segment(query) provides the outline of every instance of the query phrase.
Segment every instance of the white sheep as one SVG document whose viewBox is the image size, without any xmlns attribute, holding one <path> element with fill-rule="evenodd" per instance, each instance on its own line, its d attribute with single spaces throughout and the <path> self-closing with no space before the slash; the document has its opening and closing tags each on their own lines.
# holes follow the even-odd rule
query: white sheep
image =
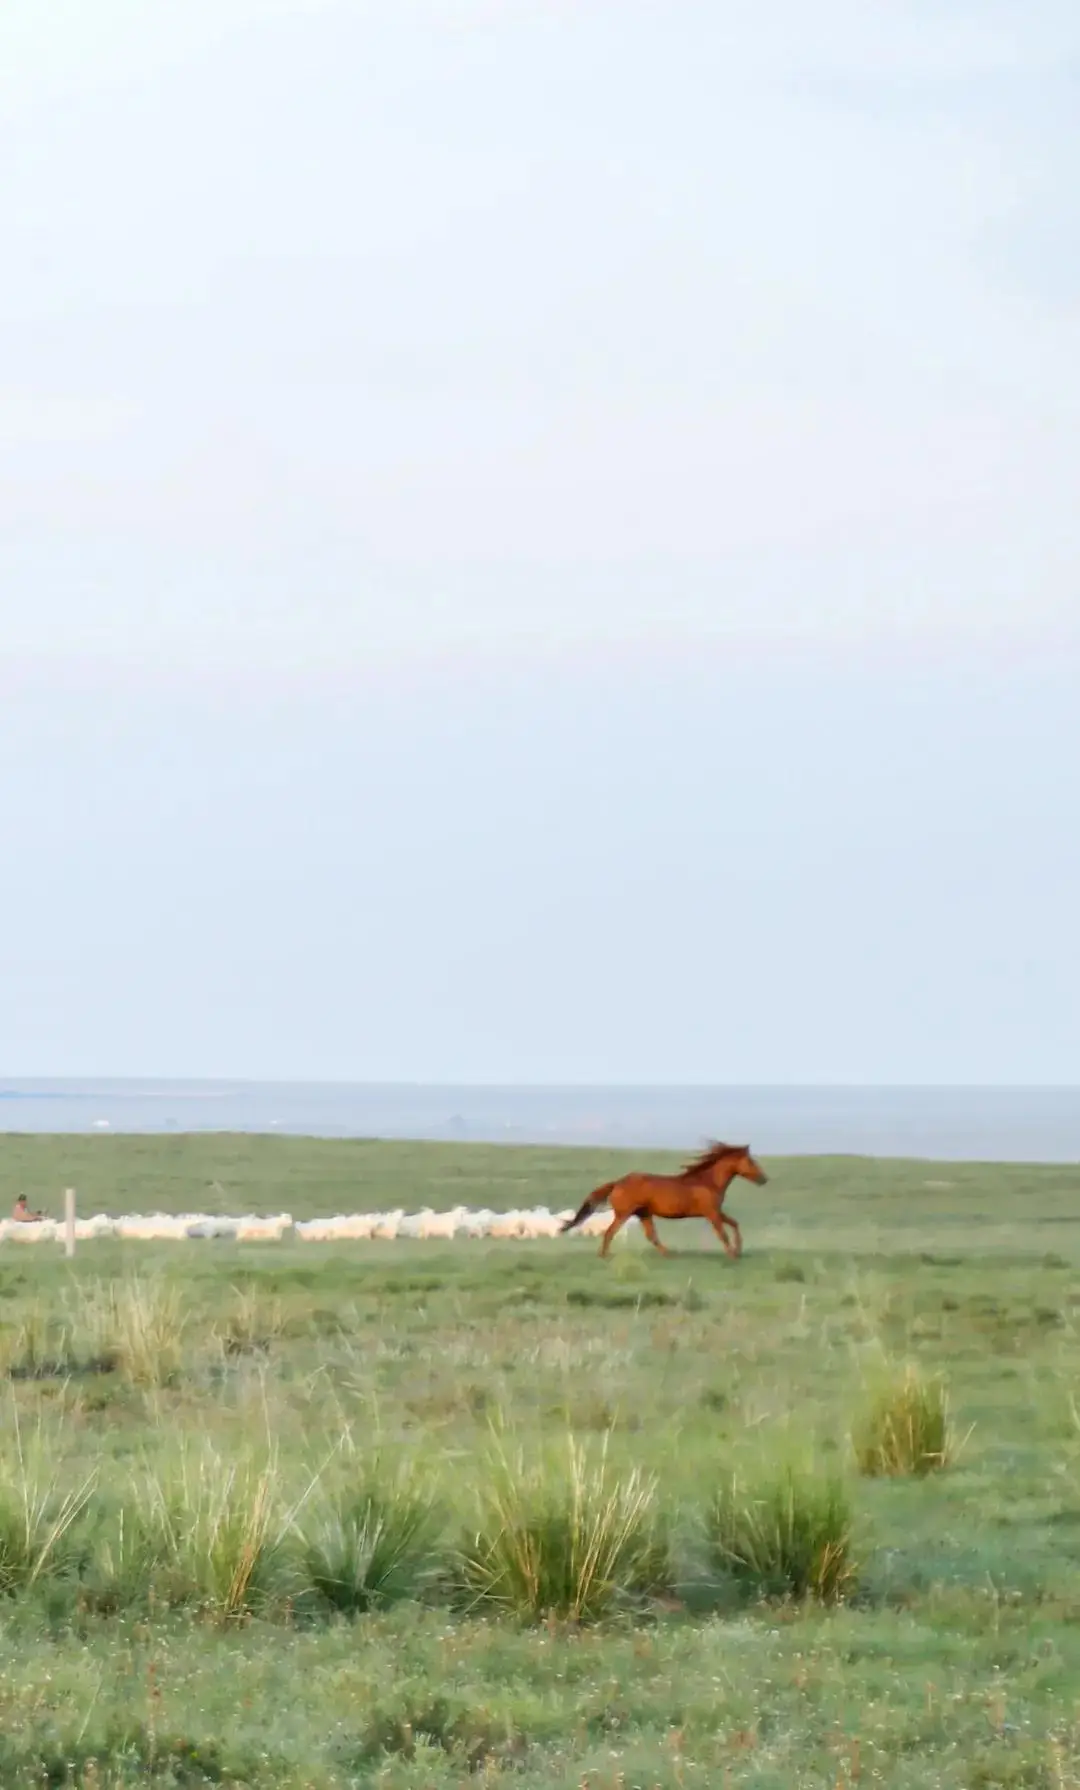
<svg viewBox="0 0 1080 1790">
<path fill-rule="evenodd" d="M 103 1215 L 96 1215 L 91 1218 L 83 1220 L 76 1220 L 75 1233 L 77 1241 L 92 1241 L 99 1238 L 111 1237 L 115 1230 L 114 1221 Z"/>
<path fill-rule="evenodd" d="M 491 1223 L 488 1234 L 493 1238 L 521 1240 L 528 1236 L 528 1227 L 529 1214 L 513 1210 L 496 1216 Z"/>
<path fill-rule="evenodd" d="M 463 1220 L 467 1215 L 464 1208 L 457 1207 L 447 1212 L 431 1214 L 424 1229 L 419 1233 L 425 1238 L 431 1240 L 453 1240 L 461 1230 Z"/>
<path fill-rule="evenodd" d="M 295 1234 L 301 1240 L 308 1241 L 327 1242 L 340 1240 L 360 1234 L 355 1227 L 355 1221 L 343 1215 L 329 1218 L 298 1221 L 294 1227 Z"/>
<path fill-rule="evenodd" d="M 407 1213 L 401 1216 L 397 1230 L 397 1237 L 413 1240 L 426 1236 L 426 1227 L 428 1220 L 434 1219 L 436 1215 L 431 1208 L 423 1208 L 420 1212 L 415 1214 Z"/>
<path fill-rule="evenodd" d="M 315 1219 L 304 1221 L 298 1221 L 294 1228 L 297 1239 L 301 1241 L 321 1242 L 330 1240 L 333 1235 L 326 1221 Z"/>
<path fill-rule="evenodd" d="M 201 1215 L 187 1222 L 185 1232 L 187 1238 L 192 1240 L 207 1239 L 235 1239 L 246 1221 L 235 1218 Z"/>
<path fill-rule="evenodd" d="M 45 1219 L 29 1223 L 15 1220 L 5 1220 L 0 1227 L 0 1236 L 3 1240 L 25 1242 L 58 1241 L 63 1233 L 53 1220 Z"/>
<path fill-rule="evenodd" d="M 553 1214 L 545 1209 L 538 1209 L 531 1214 L 527 1215 L 528 1227 L 526 1234 L 531 1238 L 552 1238 L 558 1235 L 560 1223 L 558 1215 Z"/>
<path fill-rule="evenodd" d="M 246 1242 L 281 1241 L 290 1236 L 309 1242 L 357 1241 L 407 1239 L 424 1240 L 479 1239 L 520 1240 L 558 1237 L 573 1213 L 569 1210 L 554 1212 L 545 1207 L 497 1213 L 485 1208 L 475 1211 L 459 1206 L 440 1212 L 428 1207 L 407 1215 L 401 1208 L 391 1212 L 346 1214 L 293 1222 L 291 1215 L 229 1217 L 203 1214 L 131 1214 L 115 1219 L 102 1214 L 76 1222 L 77 1240 L 114 1236 L 125 1241 L 231 1238 Z M 63 1222 L 48 1219 L 30 1224 L 0 1219 L 0 1241 L 63 1242 Z M 611 1222 L 609 1211 L 594 1211 L 569 1235 L 582 1238 L 599 1237 Z"/>
<path fill-rule="evenodd" d="M 488 1235 L 488 1227 L 495 1215 L 485 1208 L 473 1213 L 461 1208 L 457 1231 L 458 1236 L 475 1239 Z"/>
<path fill-rule="evenodd" d="M 366 1214 L 354 1214 L 337 1220 L 338 1229 L 337 1234 L 344 1239 L 353 1240 L 371 1240 L 381 1219 L 379 1214 L 370 1213 Z"/>
<path fill-rule="evenodd" d="M 274 1217 L 264 1218 L 250 1216 L 238 1222 L 234 1233 L 238 1241 L 281 1241 L 293 1225 L 291 1215 L 282 1214 Z"/>
</svg>

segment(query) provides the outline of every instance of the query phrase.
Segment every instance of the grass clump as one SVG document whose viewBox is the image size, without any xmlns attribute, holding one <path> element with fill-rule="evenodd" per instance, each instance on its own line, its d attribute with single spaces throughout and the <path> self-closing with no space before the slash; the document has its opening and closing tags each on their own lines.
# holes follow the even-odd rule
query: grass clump
<svg viewBox="0 0 1080 1790">
<path fill-rule="evenodd" d="M 11 1438 L 0 1456 L 0 1596 L 13 1596 L 29 1590 L 44 1579 L 59 1577 L 76 1565 L 78 1525 L 93 1491 L 93 1475 L 88 1476 L 79 1486 L 64 1488 L 59 1480 L 56 1439 L 50 1443 L 41 1432 L 24 1444 L 17 1409 L 14 1405 Z"/>
<path fill-rule="evenodd" d="M 716 1493 L 705 1515 L 707 1551 L 712 1569 L 744 1596 L 763 1600 L 806 1601 L 834 1604 L 853 1591 L 858 1573 L 852 1546 L 852 1508 L 841 1480 L 788 1469 L 776 1478 L 745 1488 L 735 1476 Z"/>
<path fill-rule="evenodd" d="M 18 1323 L 4 1334 L 0 1347 L 3 1370 L 12 1380 L 33 1380 L 65 1376 L 77 1370 L 79 1365 L 77 1348 L 71 1327 L 36 1300 L 22 1314 Z"/>
<path fill-rule="evenodd" d="M 669 1589 L 671 1576 L 668 1548 L 657 1520 L 655 1480 L 636 1469 L 620 1477 L 613 1472 L 607 1460 L 607 1437 L 596 1461 L 571 1436 L 564 1459 L 547 1459 L 528 1466 L 519 1454 L 513 1461 L 499 1450 L 490 1461 L 480 1493 L 480 1522 L 461 1555 L 460 1567 L 464 1588 L 473 1604 L 492 1606 L 531 1620 L 553 1617 L 579 1623 L 596 1621 L 621 1605 Z"/>
<path fill-rule="evenodd" d="M 375 1705 L 358 1745 L 349 1749 L 348 1766 L 368 1778 L 372 1766 L 397 1759 L 413 1761 L 422 1756 L 440 1753 L 456 1762 L 471 1775 L 491 1770 L 498 1775 L 520 1763 L 528 1747 L 525 1737 L 509 1719 L 498 1720 L 483 1708 L 477 1709 L 465 1695 L 406 1688 L 386 1704 Z"/>
<path fill-rule="evenodd" d="M 284 1509 L 278 1465 L 272 1452 L 264 1460 L 245 1455 L 228 1461 L 207 1443 L 200 1450 L 183 1448 L 171 1466 L 148 1476 L 140 1499 L 137 1551 L 158 1565 L 156 1593 L 165 1604 L 192 1605 L 224 1621 L 241 1618 L 266 1608 L 282 1590 L 283 1544 L 293 1519 Z"/>
<path fill-rule="evenodd" d="M 123 1283 L 112 1283 L 107 1290 L 103 1354 L 111 1356 L 122 1375 L 134 1385 L 157 1389 L 177 1380 L 183 1366 L 187 1316 L 180 1288 L 161 1281 L 144 1281 L 134 1278 Z"/>
<path fill-rule="evenodd" d="M 183 1366 L 188 1316 L 181 1288 L 156 1279 L 131 1278 L 66 1288 L 67 1334 L 72 1338 L 71 1351 L 81 1367 L 115 1372 L 132 1385 L 155 1390 L 176 1382 Z"/>
<path fill-rule="evenodd" d="M 155 1601 L 167 1571 L 170 1556 L 169 1537 L 158 1520 L 154 1505 L 132 1499 L 126 1502 L 111 1502 L 93 1512 L 79 1590 L 81 1606 L 100 1615 L 114 1615 L 131 1610 L 144 1610 Z"/>
<path fill-rule="evenodd" d="M 134 1386 L 156 1389 L 173 1383 L 181 1373 L 188 1320 L 181 1289 L 159 1280 L 131 1279 L 65 1287 L 55 1310 L 35 1302 L 23 1312 L 19 1324 L 4 1335 L 0 1350 L 4 1370 L 13 1380 L 33 1380 L 115 1372 Z"/>
<path fill-rule="evenodd" d="M 859 1472 L 870 1477 L 921 1477 L 944 1468 L 955 1458 L 956 1444 L 950 1419 L 947 1389 L 941 1379 L 924 1377 L 917 1369 L 909 1366 L 901 1377 L 879 1391 L 853 1433 L 852 1439 Z"/>
<path fill-rule="evenodd" d="M 404 1479 L 385 1481 L 375 1468 L 361 1484 L 318 1495 L 296 1526 L 304 1581 L 324 1604 L 343 1615 L 356 1615 L 420 1597 L 433 1581 L 439 1568 L 439 1525 L 431 1495 Z"/>
<path fill-rule="evenodd" d="M 251 1354 L 264 1354 L 284 1335 L 285 1319 L 280 1299 L 268 1297 L 255 1285 L 233 1287 L 233 1304 L 216 1330 L 223 1352 L 228 1356 Z"/>
</svg>

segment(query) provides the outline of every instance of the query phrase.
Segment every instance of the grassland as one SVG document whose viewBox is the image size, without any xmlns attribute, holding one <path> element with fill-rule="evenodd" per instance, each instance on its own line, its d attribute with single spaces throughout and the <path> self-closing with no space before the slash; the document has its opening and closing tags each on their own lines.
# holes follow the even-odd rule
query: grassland
<svg viewBox="0 0 1080 1790">
<path fill-rule="evenodd" d="M 5 1435 L 0 1490 L 0 1785 L 203 1785 L 417 1790 L 477 1782 L 597 1790 L 702 1785 L 1070 1790 L 1080 1784 L 1080 1170 L 818 1159 L 770 1163 L 770 1185 L 733 1194 L 748 1253 L 733 1265 L 697 1226 L 668 1227 L 666 1261 L 632 1235 L 605 1265 L 589 1243 L 86 1245 L 69 1269 L 58 1250 L 9 1243 L 0 1253 L 0 1397 Z M 78 1186 L 80 1210 L 327 1213 L 401 1206 L 567 1206 L 622 1165 L 611 1152 L 210 1138 L 4 1138 L 0 1151 L 6 1189 L 54 1211 L 64 1184 Z M 531 1465 L 565 1454 L 568 1435 L 614 1479 L 654 1475 L 669 1564 L 634 1604 L 585 1625 L 467 1608 L 450 1571 L 493 1483 L 493 1450 Z M 854 1513 L 853 1578 L 835 1607 L 740 1597 L 707 1548 L 705 1514 L 734 1474 L 751 1486 L 790 1464 L 841 1481 Z M 306 1548 L 336 1499 L 374 1481 L 390 1489 L 406 1474 L 430 1502 L 431 1570 L 381 1608 L 346 1616 L 313 1597 Z M 850 1439 L 886 1376 L 907 1366 L 946 1380 L 959 1452 L 948 1468 L 911 1478 L 861 1475 Z"/>
</svg>

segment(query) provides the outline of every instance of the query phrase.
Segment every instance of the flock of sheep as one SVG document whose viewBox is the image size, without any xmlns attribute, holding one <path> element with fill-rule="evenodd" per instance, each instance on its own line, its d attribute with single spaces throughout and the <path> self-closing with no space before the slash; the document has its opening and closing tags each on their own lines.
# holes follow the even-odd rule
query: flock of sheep
<svg viewBox="0 0 1080 1790">
<path fill-rule="evenodd" d="M 309 1242 L 480 1239 L 486 1238 L 519 1240 L 555 1237 L 573 1214 L 572 1210 L 554 1213 L 545 1208 L 499 1212 L 458 1207 L 441 1213 L 430 1209 L 411 1214 L 402 1210 L 296 1221 L 288 1213 L 270 1217 L 222 1217 L 196 1214 L 111 1217 L 100 1215 L 75 1221 L 76 1241 L 89 1241 L 105 1238 L 152 1241 L 224 1238 L 247 1242 L 280 1241 L 288 1237 Z M 0 1242 L 63 1242 L 65 1234 L 64 1222 L 45 1219 L 33 1222 L 0 1220 Z M 600 1235 L 611 1221 L 611 1213 L 602 1210 L 591 1215 L 569 1235 L 578 1238 Z"/>
</svg>

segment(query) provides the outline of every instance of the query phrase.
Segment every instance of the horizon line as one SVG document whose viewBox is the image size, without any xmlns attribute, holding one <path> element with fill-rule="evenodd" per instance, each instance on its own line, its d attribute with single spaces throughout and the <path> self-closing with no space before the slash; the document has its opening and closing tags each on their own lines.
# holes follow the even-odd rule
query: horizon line
<svg viewBox="0 0 1080 1790">
<path fill-rule="evenodd" d="M 173 1092 L 178 1088 L 195 1089 L 279 1087 L 350 1088 L 385 1090 L 504 1092 L 653 1092 L 778 1091 L 969 1091 L 980 1092 L 1032 1090 L 1080 1093 L 1080 1082 L 1039 1080 L 933 1081 L 897 1080 L 853 1081 L 836 1079 L 818 1080 L 743 1081 L 713 1080 L 516 1081 L 431 1079 L 370 1079 L 346 1077 L 219 1075 L 141 1075 L 103 1072 L 97 1074 L 0 1076 L 0 1098 L 25 1097 L 40 1088 L 126 1084 L 151 1094 L 155 1086 Z"/>
</svg>

